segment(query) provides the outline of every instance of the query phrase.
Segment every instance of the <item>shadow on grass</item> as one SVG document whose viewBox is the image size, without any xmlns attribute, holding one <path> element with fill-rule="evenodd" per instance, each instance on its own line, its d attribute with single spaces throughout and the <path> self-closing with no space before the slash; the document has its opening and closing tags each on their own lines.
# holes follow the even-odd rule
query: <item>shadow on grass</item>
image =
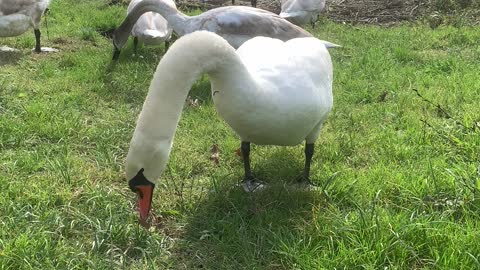
<svg viewBox="0 0 480 270">
<path fill-rule="evenodd" d="M 218 180 L 219 185 L 201 199 L 194 202 L 191 210 L 187 210 L 187 217 L 181 238 L 185 239 L 177 245 L 172 260 L 176 263 L 180 262 L 185 264 L 187 269 L 271 269 L 283 269 L 285 257 L 282 253 L 289 241 L 308 241 L 308 235 L 304 232 L 305 228 L 310 226 L 315 218 L 316 209 L 328 207 L 328 203 L 324 193 L 320 190 L 304 190 L 292 188 L 287 184 L 298 176 L 303 168 L 303 160 L 293 157 L 291 153 L 296 150 L 281 148 L 271 154 L 258 157 L 252 161 L 256 177 L 270 184 L 267 189 L 253 193 L 246 193 L 239 187 L 234 184 L 244 176 L 235 174 Z"/>
<path fill-rule="evenodd" d="M 305 225 L 311 223 L 313 216 L 312 208 L 322 202 L 322 195 L 317 192 L 290 190 L 278 185 L 254 194 L 247 194 L 239 188 L 224 187 L 199 202 L 194 213 L 189 217 L 185 229 L 184 241 L 177 248 L 178 257 L 174 259 L 184 262 L 188 267 L 188 269 L 199 268 L 213 269 L 220 266 L 225 269 L 236 269 L 240 265 L 248 269 L 263 269 L 279 262 L 276 252 L 282 249 L 283 239 L 287 239 L 298 233 Z"/>
<path fill-rule="evenodd" d="M 16 65 L 19 61 L 23 55 L 21 51 L 1 51 L 0 49 L 0 68 L 1 66 L 10 65 Z"/>
</svg>

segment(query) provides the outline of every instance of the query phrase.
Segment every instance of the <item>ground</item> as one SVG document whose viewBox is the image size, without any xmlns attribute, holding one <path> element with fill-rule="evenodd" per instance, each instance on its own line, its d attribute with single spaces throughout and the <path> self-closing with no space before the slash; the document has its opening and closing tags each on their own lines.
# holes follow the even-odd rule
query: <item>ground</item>
<svg viewBox="0 0 480 270">
<path fill-rule="evenodd" d="M 378 24 L 389 25 L 406 21 L 413 21 L 432 17 L 438 17 L 447 14 L 462 13 L 462 16 L 474 24 L 480 23 L 480 1 L 473 0 L 368 0 L 327 0 L 323 16 L 337 22 Z M 280 12 L 281 0 L 259 0 L 257 6 L 278 14 Z M 203 8 L 212 8 L 224 5 L 230 5 L 231 1 L 218 0 L 204 1 Z M 178 6 L 195 7 L 202 7 L 198 0 L 178 1 Z M 250 5 L 250 1 L 242 0 L 235 3 L 239 5 Z M 431 20 L 445 19 L 441 18 L 435 18 Z"/>
<path fill-rule="evenodd" d="M 125 17 L 125 6 L 105 0 L 54 0 L 49 8 L 48 25 L 42 24 L 44 45 L 61 49 L 55 54 L 35 54 L 30 51 L 35 43 L 32 30 L 19 37 L 0 39 L 1 44 L 20 49 L 18 53 L 0 55 L 0 269 L 293 269 L 480 269 L 480 102 L 478 72 L 480 68 L 480 29 L 459 12 L 474 14 L 477 10 L 442 11 L 431 15 L 441 19 L 435 25 L 423 17 L 415 21 L 403 20 L 385 27 L 378 22 L 349 21 L 350 15 L 337 19 L 330 13 L 314 28 L 305 28 L 315 36 L 344 46 L 330 51 L 334 67 L 334 106 L 317 142 L 310 178 L 321 187 L 315 191 L 289 189 L 286 184 L 300 174 L 304 164 L 303 145 L 293 147 L 251 146 L 252 170 L 271 187 L 261 193 L 247 194 L 236 185 L 243 178 L 243 166 L 237 151 L 239 144 L 237 136 L 215 112 L 207 76 L 201 76 L 193 86 L 185 105 L 166 170 L 159 180 L 154 195 L 151 228 L 139 226 L 134 194 L 129 190 L 124 171 L 124 162 L 137 117 L 141 109 L 153 74 L 164 53 L 164 47 L 141 47 L 133 57 L 131 39 L 122 52 L 118 63 L 112 65 L 112 44 L 107 34 Z M 346 1 L 330 7 L 345 12 L 342 6 Z"/>
</svg>

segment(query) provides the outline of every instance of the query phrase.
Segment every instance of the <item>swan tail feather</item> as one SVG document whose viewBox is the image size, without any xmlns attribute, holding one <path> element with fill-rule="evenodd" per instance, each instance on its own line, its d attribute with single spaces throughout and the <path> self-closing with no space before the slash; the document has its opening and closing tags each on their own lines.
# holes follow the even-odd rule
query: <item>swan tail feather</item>
<svg viewBox="0 0 480 270">
<path fill-rule="evenodd" d="M 343 46 L 336 44 L 332 43 L 328 41 L 323 40 L 319 40 L 325 45 L 326 48 L 340 48 Z"/>
</svg>

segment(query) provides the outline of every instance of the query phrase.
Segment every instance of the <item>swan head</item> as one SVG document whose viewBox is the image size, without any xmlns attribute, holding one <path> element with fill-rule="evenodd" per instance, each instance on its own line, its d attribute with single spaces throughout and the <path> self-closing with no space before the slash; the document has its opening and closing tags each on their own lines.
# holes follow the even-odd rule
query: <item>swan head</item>
<svg viewBox="0 0 480 270">
<path fill-rule="evenodd" d="M 120 26 L 113 32 L 112 39 L 114 49 L 113 60 L 117 60 L 120 53 L 121 48 L 124 46 L 130 34 L 130 30 L 124 30 L 126 29 L 130 29 L 133 27 L 134 21 L 133 23 L 131 22 L 129 17 L 127 17 L 121 26 Z"/>
<path fill-rule="evenodd" d="M 135 131 L 130 146 L 127 156 L 125 166 L 125 172 L 129 187 L 137 195 L 137 199 L 140 224 L 145 225 L 152 207 L 152 199 L 155 185 L 165 169 L 166 165 L 173 141 L 173 138 L 160 138 L 152 135 L 158 131 L 158 126 L 151 123 L 152 118 L 147 121 L 145 121 L 151 129 L 147 127 Z M 142 123 L 143 119 L 137 122 Z"/>
<path fill-rule="evenodd" d="M 147 180 L 143 173 L 145 169 L 141 168 L 138 172 L 128 183 L 131 190 L 137 194 L 138 200 L 138 204 L 140 219 L 141 224 L 145 224 L 149 214 L 151 207 L 153 192 L 155 185 L 151 182 Z"/>
</svg>

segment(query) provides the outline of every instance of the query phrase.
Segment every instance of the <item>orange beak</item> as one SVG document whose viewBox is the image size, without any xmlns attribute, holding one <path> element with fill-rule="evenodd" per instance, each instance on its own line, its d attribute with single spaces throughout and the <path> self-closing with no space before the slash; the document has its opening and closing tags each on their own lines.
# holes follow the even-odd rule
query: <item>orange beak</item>
<svg viewBox="0 0 480 270">
<path fill-rule="evenodd" d="M 140 218 L 140 223 L 145 224 L 150 212 L 153 194 L 153 192 L 155 185 L 151 182 L 143 175 L 144 169 L 142 168 L 129 182 L 129 186 L 131 190 L 137 194 Z"/>
<path fill-rule="evenodd" d="M 146 185 L 144 186 L 136 186 L 138 198 L 138 204 L 140 217 L 140 221 L 145 223 L 148 217 L 151 208 L 151 204 L 153 195 L 154 186 L 152 185 Z"/>
</svg>

